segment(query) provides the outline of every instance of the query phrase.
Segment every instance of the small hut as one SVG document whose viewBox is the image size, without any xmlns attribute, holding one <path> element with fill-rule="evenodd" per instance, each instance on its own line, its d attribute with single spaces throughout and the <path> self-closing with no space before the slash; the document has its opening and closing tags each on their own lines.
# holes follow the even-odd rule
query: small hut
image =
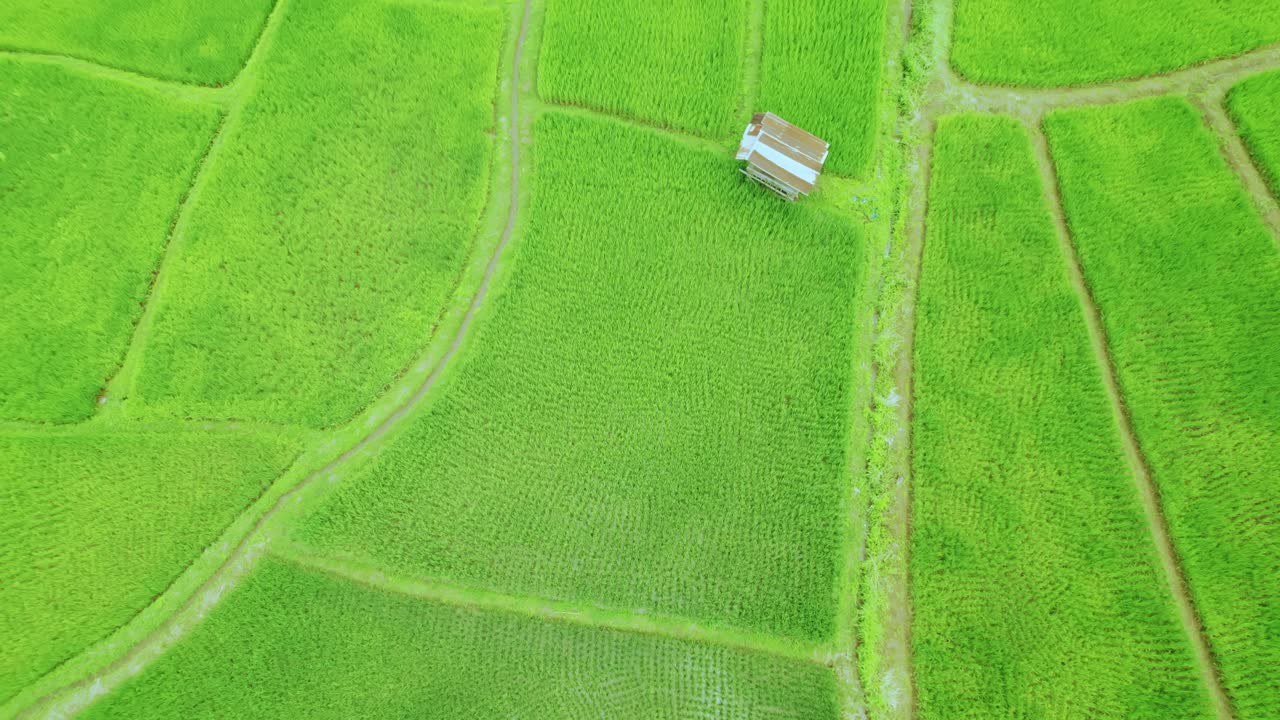
<svg viewBox="0 0 1280 720">
<path fill-rule="evenodd" d="M 829 144 L 814 135 L 791 124 L 776 115 L 767 112 L 754 114 L 744 133 L 736 158 L 747 163 L 741 172 L 790 201 L 796 201 L 800 195 L 808 195 L 815 186 L 829 152 Z"/>
</svg>

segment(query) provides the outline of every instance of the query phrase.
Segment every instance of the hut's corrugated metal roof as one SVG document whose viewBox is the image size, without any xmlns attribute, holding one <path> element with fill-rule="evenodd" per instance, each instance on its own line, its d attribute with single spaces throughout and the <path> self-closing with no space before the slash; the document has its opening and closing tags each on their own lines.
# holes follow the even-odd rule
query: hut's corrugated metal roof
<svg viewBox="0 0 1280 720">
<path fill-rule="evenodd" d="M 771 113 L 756 113 L 746 128 L 736 156 L 739 160 L 744 160 L 804 193 L 810 192 L 814 187 L 829 152 L 829 144 L 819 138 Z"/>
</svg>

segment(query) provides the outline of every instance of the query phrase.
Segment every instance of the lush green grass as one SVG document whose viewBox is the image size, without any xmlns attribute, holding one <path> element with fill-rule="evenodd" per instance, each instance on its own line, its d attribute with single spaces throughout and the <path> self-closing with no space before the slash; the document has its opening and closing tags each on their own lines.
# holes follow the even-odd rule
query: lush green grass
<svg viewBox="0 0 1280 720">
<path fill-rule="evenodd" d="M 290 4 L 261 69 L 260 88 L 231 130 L 209 173 L 177 252 L 140 370 L 135 397 L 150 415 L 253 418 L 325 427 L 345 421 L 365 407 L 421 352 L 451 295 L 472 244 L 488 186 L 497 74 L 506 16 L 500 7 L 317 0 Z"/>
<path fill-rule="evenodd" d="M 1228 97 L 1228 107 L 1231 117 L 1237 125 L 1245 143 L 1261 170 L 1269 185 L 1273 195 L 1280 196 L 1280 70 L 1251 77 L 1232 88 Z"/>
<path fill-rule="evenodd" d="M 293 458 L 292 442 L 279 437 L 193 432 L 149 433 L 72 433 L 0 433 L 0 533 L 0 631 L 5 650 L 0 655 L 0 701 L 127 622 L 165 589 L 270 483 Z"/>
<path fill-rule="evenodd" d="M 48 65 L 0 58 L 0 239 L 0 274 L 4 286 L 0 307 L 0 418 L 65 422 L 81 419 L 93 413 L 95 397 L 121 362 L 183 194 L 220 118 L 217 111 Z"/>
<path fill-rule="evenodd" d="M 952 115 L 939 122 L 930 197 L 917 330 L 912 558 L 913 642 L 920 718 L 1130 718 L 1211 717 L 1208 703 L 1145 522 L 1087 334 L 1079 302 L 1069 280 L 1025 131 L 1012 119 Z"/>
<path fill-rule="evenodd" d="M 185 640 L 137 678 L 89 709 L 86 718 L 216 718 L 239 717 L 306 718 L 402 717 L 476 720 L 510 718 L 653 720 L 695 718 L 791 718 L 813 720 L 836 719 L 834 683 L 829 669 L 816 665 L 674 640 L 450 606 L 360 586 L 270 557 Z"/>
<path fill-rule="evenodd" d="M 148 75 L 208 85 L 220 85 L 233 79 L 246 61 L 272 7 L 272 0 L 219 0 L 212 2 L 189 0 L 8 0 L 0 5 L 0 48 L 67 55 Z"/>
<path fill-rule="evenodd" d="M 828 141 L 833 146 L 825 169 L 848 176 L 865 175 L 874 156 L 880 111 L 886 0 L 766 0 L 760 94 L 755 109 L 772 111 Z"/>
<path fill-rule="evenodd" d="M 529 223 L 511 261 L 512 271 L 456 372 L 425 412 L 371 470 L 347 481 L 298 534 L 303 542 L 329 553 L 355 555 L 406 573 L 518 593 L 686 616 L 705 622 L 813 639 L 826 638 L 832 627 L 845 493 L 854 308 L 863 238 L 848 222 L 813 207 L 783 203 L 737 175 L 732 155 L 702 152 L 666 136 L 604 120 L 553 113 L 538 119 L 533 138 L 537 150 Z"/>
<path fill-rule="evenodd" d="M 743 58 L 747 8 L 745 0 L 668 0 L 664 2 L 618 2 L 614 0 L 548 0 L 538 75 L 539 94 L 547 101 L 584 106 L 707 135 L 726 137 L 742 130 L 734 127 Z"/>
<path fill-rule="evenodd" d="M 1160 73 L 1280 41 L 1280 3 L 1209 0 L 1133 0 L 1081 3 L 1076 0 L 955 0 L 954 39 L 950 62 L 959 73 L 977 82 L 1037 86 L 1071 85 Z"/>
<path fill-rule="evenodd" d="M 1096 109 L 1056 112 L 1045 120 L 1063 186 L 1065 206 L 1085 272 L 1101 310 L 1124 395 L 1159 490 L 1173 540 L 1239 718 L 1280 717 L 1280 690 L 1274 670 L 1280 666 L 1280 495 L 1275 491 L 1280 465 L 1280 253 L 1197 112 L 1181 98 L 1164 98 Z"/>
</svg>

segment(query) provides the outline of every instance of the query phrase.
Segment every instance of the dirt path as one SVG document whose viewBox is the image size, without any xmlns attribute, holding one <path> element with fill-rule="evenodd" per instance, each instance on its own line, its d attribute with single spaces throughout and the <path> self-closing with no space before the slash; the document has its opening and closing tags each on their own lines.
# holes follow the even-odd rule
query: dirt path
<svg viewBox="0 0 1280 720">
<path fill-rule="evenodd" d="M 516 38 L 510 86 L 510 203 L 502 235 L 486 266 L 484 275 L 447 350 L 415 393 L 403 404 L 379 423 L 366 435 L 337 458 L 308 476 L 278 499 L 258 520 L 227 559 L 174 614 L 143 640 L 101 670 L 39 700 L 17 717 L 68 717 L 77 714 L 96 699 L 139 673 L 185 635 L 196 624 L 251 570 L 271 542 L 270 521 L 298 498 L 301 492 L 320 478 L 326 477 L 381 438 L 411 412 L 431 389 L 466 340 L 474 317 L 486 299 L 491 281 L 516 225 L 520 192 L 520 146 L 521 138 L 520 101 L 520 67 L 528 29 L 531 0 L 525 0 L 519 30 Z"/>
<path fill-rule="evenodd" d="M 1218 673 L 1217 664 L 1192 599 L 1163 513 L 1158 490 L 1133 428 L 1131 418 L 1119 386 L 1106 332 L 1099 309 L 1085 278 L 1063 208 L 1060 187 L 1047 139 L 1040 128 L 1033 126 L 1030 133 L 1037 158 L 1044 194 L 1049 204 L 1057 235 L 1071 279 L 1083 311 L 1096 362 L 1099 366 L 1124 451 L 1170 591 L 1195 654 L 1203 682 L 1208 690 L 1218 718 L 1228 720 L 1233 717 L 1231 705 Z"/>
<path fill-rule="evenodd" d="M 943 100 L 950 112 L 968 111 L 1011 115 L 1036 123 L 1048 112 L 1060 108 L 1110 104 L 1148 97 L 1172 94 L 1194 94 L 1203 92 L 1210 87 L 1224 88 L 1220 98 L 1230 86 L 1251 75 L 1280 67 L 1280 45 L 1273 45 L 1232 57 L 1215 60 L 1163 74 L 1085 86 L 1037 89 L 974 84 L 959 77 L 948 69 L 942 73 Z"/>
</svg>

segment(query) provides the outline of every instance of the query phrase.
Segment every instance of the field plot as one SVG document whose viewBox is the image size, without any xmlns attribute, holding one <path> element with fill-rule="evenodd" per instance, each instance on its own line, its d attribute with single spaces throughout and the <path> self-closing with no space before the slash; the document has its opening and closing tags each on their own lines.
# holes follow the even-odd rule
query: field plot
<svg viewBox="0 0 1280 720">
<path fill-rule="evenodd" d="M 1134 0 L 1082 4 L 1074 0 L 955 0 L 952 64 L 956 71 L 973 81 L 990 84 L 1042 86 L 1074 85 L 1160 73 L 1221 57 L 1235 55 L 1280 40 L 1280 2 L 1222 2 L 1218 0 Z"/>
<path fill-rule="evenodd" d="M 868 170 L 877 143 L 886 6 L 886 0 L 766 0 L 758 109 L 772 111 L 827 140 L 833 146 L 825 170 L 848 176 L 860 176 Z"/>
<path fill-rule="evenodd" d="M 218 111 L 44 64 L 0 58 L 0 237 L 4 238 L 0 267 L 4 288 L 0 301 L 0 389 L 0 419 L 69 422 L 91 415 L 95 397 L 122 360 L 181 199 L 219 120 Z"/>
<path fill-rule="evenodd" d="M 211 3 L 198 0 L 151 0 L 141 3 L 134 0 L 7 0 L 0 5 L 0 48 L 66 55 L 161 78 L 217 86 L 233 80 L 248 57 L 272 6 L 272 0 L 220 0 Z"/>
<path fill-rule="evenodd" d="M 861 269 L 861 233 L 846 221 L 817 208 L 781 203 L 737 175 L 732 157 L 695 150 L 681 141 L 611 121 L 551 112 L 536 121 L 534 189 L 528 227 L 511 261 L 512 271 L 456 372 L 420 419 L 360 477 L 349 479 L 300 530 L 300 541 L 324 552 L 362 558 L 413 576 L 430 576 L 507 592 L 686 616 L 694 620 L 817 640 L 826 639 L 832 629 L 845 491 L 854 306 Z"/>
<path fill-rule="evenodd" d="M 347 420 L 374 400 L 427 342 L 467 259 L 488 185 L 498 65 L 506 19 L 499 7 L 319 0 L 289 5 L 281 28 L 261 67 L 260 91 L 251 98 L 214 162 L 176 253 L 133 394 L 150 416 L 260 419 L 328 427 Z"/>
<path fill-rule="evenodd" d="M 249 579 L 190 636 L 137 679 L 89 709 L 86 718 L 219 717 L 332 718 L 368 717 L 371 707 L 382 717 L 505 719 L 509 718 L 653 720 L 695 718 L 753 718 L 836 719 L 835 692 L 830 670 L 819 665 L 665 639 L 443 605 L 360 586 L 268 557 Z"/>
<path fill-rule="evenodd" d="M 916 353 L 915 439 L 912 552 L 913 638 L 919 718 L 1166 718 L 1211 717 L 1210 708 L 1147 528 L 1092 351 L 1079 302 L 1069 280 L 1025 131 L 1013 119 L 949 116 L 939 122 L 922 271 Z"/>
<path fill-rule="evenodd" d="M 0 636 L 5 639 L 0 661 L 0 703 L 32 681 L 124 624 L 153 600 L 250 504 L 291 461 L 294 451 L 289 440 L 272 436 L 230 436 L 206 433 L 73 433 L 0 433 L 0 538 Z"/>
<path fill-rule="evenodd" d="M 732 135 L 745 50 L 746 0 L 670 0 L 658 3 L 605 0 L 548 0 L 538 77 L 538 92 L 544 100 L 588 107 L 711 136 Z"/>
<path fill-rule="evenodd" d="M 1180 98 L 1165 98 L 1097 109 L 1057 112 L 1047 118 L 1046 125 L 1061 178 L 1065 207 L 1088 280 L 1101 310 L 1121 384 L 1140 441 L 1158 485 L 1170 531 L 1239 718 L 1280 717 L 1280 690 L 1274 671 L 1280 664 L 1280 576 L 1280 496 L 1275 491 L 1280 469 L 1280 262 L 1275 245 L 1194 109 Z"/>
<path fill-rule="evenodd" d="M 1280 109 L 1280 70 L 1253 76 L 1231 89 L 1228 99 L 1228 109 L 1233 120 L 1238 126 L 1246 145 L 1253 156 L 1274 195 L 1280 198 Z"/>
</svg>

